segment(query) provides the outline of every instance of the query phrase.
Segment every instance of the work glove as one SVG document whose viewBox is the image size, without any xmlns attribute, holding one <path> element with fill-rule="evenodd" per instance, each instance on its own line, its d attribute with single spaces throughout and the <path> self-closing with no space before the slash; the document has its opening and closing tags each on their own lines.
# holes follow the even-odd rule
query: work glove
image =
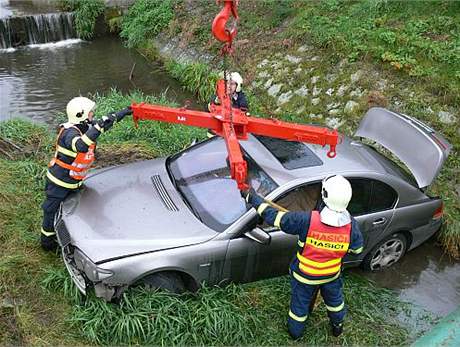
<svg viewBox="0 0 460 347">
<path fill-rule="evenodd" d="M 131 106 L 129 106 L 124 109 L 113 114 L 116 116 L 116 120 L 119 121 L 121 121 L 124 117 L 128 115 L 132 115 L 133 111 L 132 112 Z"/>
<path fill-rule="evenodd" d="M 114 114 L 110 114 L 108 115 L 103 117 L 97 121 L 97 126 L 98 124 L 99 128 L 103 129 L 104 132 L 108 130 L 112 127 L 116 117 Z"/>
</svg>

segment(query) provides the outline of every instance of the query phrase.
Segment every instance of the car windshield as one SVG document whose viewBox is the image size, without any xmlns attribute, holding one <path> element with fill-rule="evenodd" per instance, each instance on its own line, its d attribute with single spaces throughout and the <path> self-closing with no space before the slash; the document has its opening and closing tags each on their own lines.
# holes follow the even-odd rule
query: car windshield
<svg viewBox="0 0 460 347">
<path fill-rule="evenodd" d="M 168 162 L 168 169 L 175 186 L 196 216 L 209 227 L 219 232 L 223 231 L 237 219 L 246 212 L 246 205 L 241 197 L 235 181 L 231 179 L 226 159 L 228 155 L 224 140 L 217 137 L 197 145 L 174 156 Z M 243 152 L 248 166 L 248 180 L 250 184 L 260 195 L 265 196 L 275 189 L 277 185 L 248 155 Z"/>
</svg>

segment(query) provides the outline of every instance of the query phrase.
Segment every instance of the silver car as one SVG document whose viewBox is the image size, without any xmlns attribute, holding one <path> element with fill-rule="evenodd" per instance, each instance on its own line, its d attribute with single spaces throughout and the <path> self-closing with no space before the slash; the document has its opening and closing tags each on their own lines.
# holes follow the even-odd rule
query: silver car
<svg viewBox="0 0 460 347">
<path fill-rule="evenodd" d="M 210 285 L 232 282 L 247 282 L 286 274 L 296 249 L 297 238 L 267 225 L 258 225 L 259 220 L 255 210 L 246 206 L 229 174 L 225 142 L 219 136 L 192 146 L 170 157 L 140 162 L 98 170 L 86 180 L 84 188 L 66 200 L 56 220 L 58 238 L 68 272 L 81 292 L 85 293 L 94 286 L 96 296 L 115 301 L 129 286 L 140 284 L 174 291 L 195 290 L 203 283 Z M 338 146 L 336 159 L 327 158 L 327 148 L 254 135 L 241 144 L 248 167 L 250 185 L 260 194 L 291 210 L 308 210 L 321 208 L 320 190 L 321 180 L 330 173 L 341 174 L 351 181 L 353 196 L 348 209 L 359 222 L 365 241 L 364 253 L 357 255 L 348 255 L 344 263 L 351 266 L 361 265 L 368 270 L 377 270 L 391 265 L 399 260 L 405 252 L 418 246 L 438 230 L 442 222 L 443 203 L 439 197 L 428 196 L 425 191 L 440 171 L 451 147 L 441 135 L 415 119 L 380 108 L 372 108 L 365 115 L 353 139 L 344 137 Z M 363 139 L 369 139 L 391 151 L 409 169 L 410 174 L 376 150 Z"/>
</svg>

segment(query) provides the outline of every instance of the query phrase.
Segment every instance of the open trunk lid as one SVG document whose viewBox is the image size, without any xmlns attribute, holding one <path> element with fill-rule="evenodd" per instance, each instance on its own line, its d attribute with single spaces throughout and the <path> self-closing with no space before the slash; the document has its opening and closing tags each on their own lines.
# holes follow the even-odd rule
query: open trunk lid
<svg viewBox="0 0 460 347">
<path fill-rule="evenodd" d="M 429 186 L 438 174 L 452 147 L 443 136 L 423 123 L 416 119 L 405 115 L 393 112 L 383 108 L 375 107 L 369 110 L 363 118 L 358 129 L 355 134 L 355 136 L 367 138 L 376 142 L 392 152 L 397 157 L 407 166 L 413 175 L 420 189 Z"/>
</svg>

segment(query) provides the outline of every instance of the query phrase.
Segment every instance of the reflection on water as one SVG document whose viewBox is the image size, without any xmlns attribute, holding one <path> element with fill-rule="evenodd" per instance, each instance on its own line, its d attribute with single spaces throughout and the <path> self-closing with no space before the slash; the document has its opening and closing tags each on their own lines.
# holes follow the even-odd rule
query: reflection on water
<svg viewBox="0 0 460 347">
<path fill-rule="evenodd" d="M 124 47 L 119 40 L 113 37 L 105 37 L 91 42 L 76 40 L 69 40 L 52 44 L 36 45 L 21 48 L 8 52 L 0 52 L 0 120 L 16 117 L 25 117 L 38 121 L 52 122 L 56 113 L 63 112 L 69 99 L 78 95 L 86 95 L 90 93 L 103 93 L 115 88 L 124 92 L 137 88 L 148 94 L 159 94 L 167 90 L 167 97 L 182 104 L 188 99 L 194 100 L 193 96 L 184 92 L 176 81 L 163 72 L 160 65 L 148 63 L 145 59 L 134 50 L 130 50 Z M 130 82 L 129 75 L 135 63 L 134 78 Z"/>
<path fill-rule="evenodd" d="M 11 16 L 15 16 L 30 15 L 42 13 L 54 12 L 56 11 L 58 0 L 0 0 L 0 18 L 3 18 Z"/>
<path fill-rule="evenodd" d="M 435 241 L 431 240 L 408 253 L 396 264 L 384 271 L 372 273 L 364 272 L 359 269 L 352 270 L 363 274 L 380 286 L 397 290 L 401 299 L 418 305 L 430 312 L 438 316 L 444 316 L 453 311 L 460 305 L 460 262 L 457 262 L 445 255 L 439 247 L 435 245 Z"/>
</svg>

